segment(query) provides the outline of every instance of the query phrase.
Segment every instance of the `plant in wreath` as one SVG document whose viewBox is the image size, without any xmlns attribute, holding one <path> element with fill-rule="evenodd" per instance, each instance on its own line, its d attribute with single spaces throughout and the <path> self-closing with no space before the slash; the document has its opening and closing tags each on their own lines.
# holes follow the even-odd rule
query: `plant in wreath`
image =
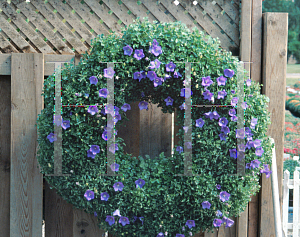
<svg viewBox="0 0 300 237">
<path fill-rule="evenodd" d="M 195 29 L 192 33 L 181 22 L 167 23 L 149 22 L 146 17 L 143 21 L 138 20 L 122 30 L 122 37 L 114 33 L 107 36 L 100 35 L 92 41 L 92 48 L 83 57 L 77 66 L 66 64 L 62 72 L 62 104 L 89 106 L 76 107 L 62 106 L 61 123 L 55 123 L 54 110 L 55 73 L 45 80 L 43 95 L 46 104 L 37 121 L 39 137 L 38 161 L 44 174 L 54 174 L 54 143 L 57 139 L 53 126 L 62 126 L 62 171 L 72 176 L 45 176 L 45 178 L 65 200 L 74 206 L 98 217 L 99 227 L 117 236 L 141 236 L 145 237 L 162 236 L 192 236 L 198 232 L 212 229 L 224 225 L 229 228 L 235 224 L 229 217 L 240 215 L 245 209 L 252 195 L 259 191 L 259 176 L 264 173 L 269 177 L 270 170 L 272 146 L 270 138 L 266 136 L 267 129 L 271 122 L 267 108 L 268 98 L 260 93 L 260 86 L 247 77 L 244 68 L 242 75 L 245 96 L 242 105 L 246 127 L 237 130 L 237 104 L 241 102 L 237 96 L 237 72 L 239 65 L 238 60 L 220 47 L 220 42 Z M 149 103 L 158 104 L 164 113 L 173 113 L 177 108 L 180 142 L 174 146 L 174 154 L 168 158 L 163 153 L 151 160 L 148 155 L 135 157 L 123 152 L 124 140 L 116 135 L 126 118 L 126 111 L 131 110 L 130 103 L 138 101 L 139 110 L 148 109 Z M 188 128 L 184 127 L 184 119 L 186 106 L 184 97 L 191 98 L 192 105 L 224 105 L 224 107 L 191 107 L 192 143 L 184 144 L 184 135 Z M 193 176 L 175 175 L 184 173 L 184 147 L 192 147 L 192 164 Z M 236 175 L 237 160 L 240 154 L 244 154 L 246 168 L 244 176 Z M 119 176 L 103 176 L 107 171 L 108 152 L 114 155 L 115 162 L 108 167 Z M 110 93 L 107 82 L 114 77 L 114 105 L 107 103 Z M 192 62 L 190 81 L 185 79 L 186 71 L 184 62 Z M 108 147 L 108 140 L 115 136 L 115 143 Z M 237 139 L 244 139 L 245 145 L 236 145 Z M 113 68 L 102 62 L 116 62 Z M 191 82 L 190 91 L 184 86 Z M 108 115 L 114 120 L 108 121 Z"/>
</svg>

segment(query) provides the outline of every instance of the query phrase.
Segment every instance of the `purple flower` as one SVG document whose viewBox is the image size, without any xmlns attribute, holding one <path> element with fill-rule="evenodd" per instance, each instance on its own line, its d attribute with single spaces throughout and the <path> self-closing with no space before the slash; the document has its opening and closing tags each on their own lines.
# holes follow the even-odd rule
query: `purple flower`
<svg viewBox="0 0 300 237">
<path fill-rule="evenodd" d="M 256 118 L 252 118 L 251 123 L 252 124 L 255 126 L 257 123 L 258 119 Z"/>
<path fill-rule="evenodd" d="M 264 152 L 263 148 L 261 147 L 258 148 L 257 147 L 255 153 L 256 155 L 261 157 Z"/>
<path fill-rule="evenodd" d="M 134 58 L 137 58 L 135 59 L 140 60 L 144 57 L 145 57 L 144 52 L 143 54 L 143 49 L 138 50 L 136 49 L 134 54 Z"/>
<path fill-rule="evenodd" d="M 217 184 L 216 187 L 217 189 L 221 189 L 221 185 L 219 184 Z"/>
<path fill-rule="evenodd" d="M 179 146 L 177 146 L 176 151 L 180 152 L 179 153 L 183 152 L 183 147 Z"/>
<path fill-rule="evenodd" d="M 227 79 L 228 78 L 223 77 L 223 75 L 217 78 L 218 87 L 219 86 L 224 85 L 225 86 Z"/>
<path fill-rule="evenodd" d="M 100 149 L 98 145 L 91 145 L 91 148 L 88 150 L 91 151 L 93 155 L 95 155 L 100 152 Z"/>
<path fill-rule="evenodd" d="M 119 222 L 120 223 L 124 226 L 127 224 L 130 224 L 128 218 L 126 217 L 121 216 Z"/>
<path fill-rule="evenodd" d="M 232 116 L 236 114 L 236 110 L 234 109 L 230 109 L 229 111 L 229 115 Z"/>
<path fill-rule="evenodd" d="M 182 76 L 179 72 L 175 71 L 173 77 L 176 78 L 182 77 Z"/>
<path fill-rule="evenodd" d="M 236 138 L 244 139 L 245 133 L 244 128 L 240 128 L 242 129 L 236 129 Z"/>
<path fill-rule="evenodd" d="M 150 62 L 150 64 L 149 68 L 152 69 L 156 69 L 154 68 L 158 69 L 160 66 L 161 62 L 157 59 L 155 59 L 155 60 Z"/>
<path fill-rule="evenodd" d="M 123 46 L 124 54 L 125 55 L 131 56 L 131 55 L 133 51 L 133 49 L 128 45 L 124 47 Z"/>
<path fill-rule="evenodd" d="M 216 216 L 221 217 L 222 216 L 222 212 L 219 210 L 217 210 L 216 215 Z"/>
<path fill-rule="evenodd" d="M 178 107 L 182 110 L 185 109 L 185 102 L 180 106 Z"/>
<path fill-rule="evenodd" d="M 231 93 L 234 94 L 235 94 L 235 90 L 231 90 Z"/>
<path fill-rule="evenodd" d="M 221 133 L 220 135 L 219 133 L 220 140 L 222 140 L 226 141 L 226 137 L 227 138 L 225 133 Z"/>
<path fill-rule="evenodd" d="M 210 209 L 211 204 L 207 201 L 203 201 L 205 202 L 202 202 L 202 205 L 203 209 L 208 208 L 206 209 Z"/>
<path fill-rule="evenodd" d="M 192 143 L 190 142 L 186 142 L 185 144 L 189 150 L 190 149 L 192 148 Z"/>
<path fill-rule="evenodd" d="M 206 92 L 203 92 L 204 99 L 206 99 L 210 101 L 214 100 L 212 99 L 214 94 L 215 93 L 212 93 L 208 90 L 204 91 Z"/>
<path fill-rule="evenodd" d="M 63 121 L 63 119 L 61 115 L 53 115 L 53 123 L 54 123 L 58 126 L 60 126 Z"/>
<path fill-rule="evenodd" d="M 201 127 L 202 128 L 205 122 L 202 118 L 200 118 L 196 120 L 196 127 Z"/>
<path fill-rule="evenodd" d="M 104 131 L 102 134 L 102 138 L 106 141 L 110 139 L 111 137 L 111 133 L 107 131 Z"/>
<path fill-rule="evenodd" d="M 147 111 L 148 107 L 148 103 L 145 101 L 141 101 L 138 106 L 139 106 L 140 110 L 146 109 Z"/>
<path fill-rule="evenodd" d="M 136 187 L 136 188 L 140 187 L 141 188 L 144 186 L 145 182 L 143 179 L 139 178 L 139 179 L 135 181 Z"/>
<path fill-rule="evenodd" d="M 109 104 L 105 106 L 105 111 L 106 115 L 108 113 L 112 115 L 113 117 L 115 112 L 115 115 L 119 114 L 119 108 L 116 106 L 111 105 L 113 104 Z"/>
<path fill-rule="evenodd" d="M 166 64 L 166 71 L 169 72 L 174 72 L 174 70 L 176 66 L 172 61 L 168 64 Z"/>
<path fill-rule="evenodd" d="M 156 45 L 158 46 L 154 45 L 151 50 L 151 54 L 152 53 L 156 56 L 157 56 L 162 53 L 162 49 L 161 46 Z"/>
<path fill-rule="evenodd" d="M 223 88 L 223 90 L 218 92 L 218 96 L 217 99 L 222 99 L 220 98 L 224 99 L 224 98 L 227 94 L 227 93 Z"/>
<path fill-rule="evenodd" d="M 220 117 L 217 112 L 218 111 L 213 111 L 212 114 L 214 119 L 218 119 Z"/>
<path fill-rule="evenodd" d="M 147 77 L 152 81 L 157 77 L 156 73 L 153 71 L 148 71 L 147 73 Z"/>
<path fill-rule="evenodd" d="M 256 160 L 252 160 L 250 166 L 250 167 L 254 169 L 255 168 L 259 168 L 259 164 L 261 163 L 259 160 L 255 159 Z"/>
<path fill-rule="evenodd" d="M 166 102 L 166 106 L 171 105 L 172 107 L 173 103 L 173 99 L 169 96 L 164 100 Z"/>
<path fill-rule="evenodd" d="M 87 152 L 87 157 L 89 157 L 93 159 L 95 158 L 95 156 L 91 150 L 89 149 Z"/>
<path fill-rule="evenodd" d="M 214 219 L 213 224 L 215 227 L 220 227 L 222 225 L 223 221 L 220 219 Z"/>
<path fill-rule="evenodd" d="M 232 157 L 236 159 L 237 157 L 237 151 L 234 147 L 234 149 L 229 149 L 230 155 L 230 157 Z"/>
<path fill-rule="evenodd" d="M 231 105 L 234 106 L 236 106 L 238 102 L 238 97 L 234 97 L 231 101 Z"/>
<path fill-rule="evenodd" d="M 180 96 L 185 97 L 185 95 L 187 99 L 188 98 L 193 94 L 191 90 L 188 88 L 182 88 L 181 91 Z M 187 92 L 186 94 L 184 93 Z"/>
<path fill-rule="evenodd" d="M 107 98 L 107 96 L 109 93 L 109 91 L 105 88 L 103 88 L 99 90 L 99 97 Z"/>
<path fill-rule="evenodd" d="M 94 214 L 95 218 L 97 215 L 97 213 L 95 211 Z"/>
<path fill-rule="evenodd" d="M 228 120 L 224 117 L 221 117 L 223 118 L 219 119 L 219 126 L 221 126 L 222 127 L 227 125 L 228 124 Z"/>
<path fill-rule="evenodd" d="M 246 148 L 248 148 L 250 151 L 251 147 L 254 147 L 254 142 L 252 141 L 247 141 Z"/>
<path fill-rule="evenodd" d="M 115 212 L 113 214 L 113 216 L 117 216 L 121 217 L 119 209 L 115 210 Z"/>
<path fill-rule="evenodd" d="M 84 195 L 85 198 L 89 201 L 92 199 L 94 199 L 94 192 L 90 190 L 87 190 L 85 194 Z"/>
<path fill-rule="evenodd" d="M 224 72 L 224 74 L 225 76 L 230 78 L 233 77 L 234 73 L 235 74 L 233 70 L 229 69 L 225 69 Z"/>
<path fill-rule="evenodd" d="M 211 85 L 212 83 L 213 85 L 213 82 L 210 77 L 211 76 L 206 76 L 208 77 L 202 77 L 202 86 L 206 86 L 207 87 Z"/>
<path fill-rule="evenodd" d="M 167 74 L 165 74 L 164 81 L 171 78 L 171 76 Z"/>
<path fill-rule="evenodd" d="M 119 171 L 119 169 L 120 165 L 116 163 L 114 163 L 110 165 L 111 170 L 114 171 Z"/>
<path fill-rule="evenodd" d="M 92 84 L 96 85 L 98 82 L 98 81 L 97 77 L 93 76 L 92 76 L 88 79 L 90 80 L 90 84 Z"/>
<path fill-rule="evenodd" d="M 145 96 L 144 92 L 141 92 L 141 97 L 144 97 Z"/>
<path fill-rule="evenodd" d="M 116 182 L 113 186 L 116 192 L 117 191 L 122 191 L 123 187 L 124 189 L 124 184 L 123 186 L 122 182 Z"/>
<path fill-rule="evenodd" d="M 251 85 L 251 79 L 247 79 L 246 84 L 248 87 Z"/>
<path fill-rule="evenodd" d="M 115 73 L 115 71 L 110 67 L 106 69 L 104 69 L 104 77 L 112 79 Z"/>
<path fill-rule="evenodd" d="M 236 122 L 238 119 L 238 117 L 234 115 L 231 117 L 231 120 Z"/>
<path fill-rule="evenodd" d="M 251 134 L 251 129 L 249 127 L 245 127 L 245 134 L 249 137 L 253 136 L 252 132 Z"/>
<path fill-rule="evenodd" d="M 261 140 L 257 139 L 253 142 L 254 147 L 256 148 L 260 146 L 261 146 Z"/>
<path fill-rule="evenodd" d="M 140 72 L 135 72 L 133 75 L 133 79 L 139 79 L 140 82 L 142 78 L 143 79 L 142 71 Z"/>
<path fill-rule="evenodd" d="M 228 134 L 230 131 L 228 127 L 226 126 L 222 126 L 221 131 L 222 132 L 225 134 Z"/>
<path fill-rule="evenodd" d="M 161 231 L 156 237 L 164 237 L 164 235 Z"/>
<path fill-rule="evenodd" d="M 176 236 L 174 237 L 186 237 L 182 234 L 176 234 Z"/>
<path fill-rule="evenodd" d="M 107 216 L 105 221 L 109 223 L 110 226 L 115 223 L 114 217 L 112 216 Z"/>
<path fill-rule="evenodd" d="M 263 166 L 264 168 L 260 170 L 261 173 L 265 173 L 266 174 L 266 178 L 269 178 L 270 174 L 273 172 L 269 170 L 268 165 L 269 164 L 264 164 Z"/>
<path fill-rule="evenodd" d="M 234 221 L 228 218 L 224 217 L 222 219 L 223 223 L 227 223 L 226 224 L 225 228 L 230 227 L 234 224 Z"/>
<path fill-rule="evenodd" d="M 210 118 L 210 120 L 213 120 L 214 118 L 213 112 L 206 112 L 208 113 L 204 113 L 204 114 L 206 118 Z"/>
<path fill-rule="evenodd" d="M 131 106 L 128 104 L 126 103 L 125 102 L 121 108 L 125 113 L 127 110 L 131 110 Z"/>
<path fill-rule="evenodd" d="M 187 220 L 186 224 L 184 225 L 186 225 L 191 229 L 193 227 L 195 227 L 195 221 L 193 220 Z M 209 208 L 208 207 L 208 209 L 209 209 Z"/>
<path fill-rule="evenodd" d="M 242 102 L 241 106 L 244 110 L 248 108 L 247 102 Z"/>
<path fill-rule="evenodd" d="M 154 80 L 154 87 L 157 87 L 158 85 L 162 85 L 163 79 L 158 77 L 157 76 Z"/>
<path fill-rule="evenodd" d="M 47 137 L 50 142 L 52 143 L 53 141 L 57 141 L 57 134 L 50 133 Z"/>
<path fill-rule="evenodd" d="M 120 149 L 118 149 L 118 145 L 116 142 L 115 144 L 111 144 L 109 148 L 109 151 L 113 153 L 114 155 L 115 153 L 115 151 Z"/>
<path fill-rule="evenodd" d="M 98 111 L 98 110 L 97 106 L 89 106 L 88 111 L 91 115 L 95 115 Z"/>
<path fill-rule="evenodd" d="M 229 200 L 230 196 L 230 194 L 225 191 L 221 191 L 223 192 L 220 192 L 220 196 L 219 194 L 220 200 L 224 202 Z"/>
<path fill-rule="evenodd" d="M 62 121 L 62 125 L 61 123 L 62 128 L 66 130 L 66 129 L 70 127 L 70 121 Z"/>
<path fill-rule="evenodd" d="M 243 144 L 239 144 L 238 147 L 238 151 L 242 151 L 245 152 L 245 145 Z"/>
<path fill-rule="evenodd" d="M 103 192 L 102 194 L 101 192 L 101 200 L 107 201 L 110 196 L 109 195 L 107 192 Z"/>
</svg>

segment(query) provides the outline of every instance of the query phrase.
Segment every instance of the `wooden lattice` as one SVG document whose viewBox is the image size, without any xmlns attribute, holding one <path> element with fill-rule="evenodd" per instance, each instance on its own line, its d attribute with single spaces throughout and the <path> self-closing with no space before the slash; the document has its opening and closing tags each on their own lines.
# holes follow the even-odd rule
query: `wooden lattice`
<svg viewBox="0 0 300 237">
<path fill-rule="evenodd" d="M 69 0 L 0 0 L 0 49 L 1 53 L 9 53 L 13 52 L 26 53 L 67 54 L 82 54 L 89 50 L 91 46 L 91 40 L 101 34 L 107 35 L 113 31 L 120 33 L 122 27 L 131 23 L 139 16 L 142 21 L 145 16 L 151 21 L 168 22 L 182 21 L 190 30 L 195 27 L 214 37 L 220 38 L 222 48 L 231 51 L 235 57 L 239 54 L 239 0 L 203 0 L 199 1 L 187 0 L 174 1 L 179 5 L 175 4 L 173 0 L 163 0 L 159 1 L 153 0 Z"/>
</svg>

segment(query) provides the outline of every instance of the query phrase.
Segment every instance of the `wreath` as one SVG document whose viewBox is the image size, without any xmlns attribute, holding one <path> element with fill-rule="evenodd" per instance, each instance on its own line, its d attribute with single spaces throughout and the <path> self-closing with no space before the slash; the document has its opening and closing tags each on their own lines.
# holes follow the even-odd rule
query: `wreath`
<svg viewBox="0 0 300 237">
<path fill-rule="evenodd" d="M 55 125 L 62 126 L 62 172 L 71 176 L 48 176 L 44 177 L 62 198 L 74 206 L 98 217 L 99 227 L 117 236 L 191 236 L 200 231 L 211 230 L 222 225 L 229 227 L 234 224 L 229 216 L 237 216 L 244 211 L 252 195 L 259 191 L 259 175 L 265 173 L 269 178 L 270 172 L 268 166 L 271 162 L 272 146 L 270 138 L 265 135 L 271 120 L 267 108 L 268 98 L 260 93 L 260 85 L 246 78 L 246 72 L 243 68 L 244 100 L 241 105 L 244 109 L 245 129 L 237 131 L 237 116 L 236 109 L 239 99 L 236 95 L 239 60 L 220 47 L 220 42 L 194 28 L 192 33 L 181 22 L 167 23 L 149 22 L 146 17 L 122 29 L 122 37 L 114 33 L 107 36 L 99 35 L 92 42 L 92 49 L 83 55 L 79 65 L 67 64 L 61 72 L 62 78 L 62 104 L 79 105 L 90 105 L 85 107 L 62 107 L 61 123 Z M 117 136 L 117 130 L 126 119 L 126 111 L 131 109 L 130 102 L 139 101 L 139 110 L 147 109 L 148 103 L 158 104 L 164 113 L 171 113 L 178 109 L 179 143 L 175 144 L 174 153 L 171 157 L 166 157 L 163 152 L 153 160 L 148 156 L 135 158 L 123 151 L 124 140 Z M 54 174 L 54 142 L 57 138 L 54 132 L 54 104 L 55 72 L 45 80 L 43 94 L 46 105 L 37 119 L 39 148 L 37 158 L 43 174 Z M 224 107 L 191 107 L 192 144 L 184 144 L 184 135 L 187 129 L 184 125 L 185 99 L 191 95 L 193 105 L 224 105 Z M 192 168 L 194 176 L 175 176 L 184 173 L 184 147 L 192 147 Z M 237 157 L 244 152 L 246 167 L 245 176 L 232 176 L 236 173 Z M 123 174 L 120 176 L 99 176 L 107 172 L 107 159 L 108 151 L 115 155 L 115 162 L 110 167 L 113 172 Z M 175 62 L 196 62 L 191 64 L 191 92 L 185 89 L 185 64 Z M 114 76 L 114 105 L 107 103 L 108 96 L 107 81 Z M 106 141 L 116 135 L 114 146 L 108 147 Z M 237 138 L 244 139 L 246 145 L 236 146 Z M 113 69 L 100 62 L 116 62 Z M 108 121 L 109 114 L 114 121 Z"/>
</svg>

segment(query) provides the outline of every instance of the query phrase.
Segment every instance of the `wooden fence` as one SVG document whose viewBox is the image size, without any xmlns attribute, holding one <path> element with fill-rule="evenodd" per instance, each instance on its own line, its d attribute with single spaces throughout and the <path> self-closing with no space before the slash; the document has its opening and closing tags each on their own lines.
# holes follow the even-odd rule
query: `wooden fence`
<svg viewBox="0 0 300 237">
<path fill-rule="evenodd" d="M 300 215 L 299 200 L 299 171 L 295 170 L 293 174 L 293 179 L 290 179 L 290 172 L 287 170 L 284 171 L 283 188 L 283 204 L 282 221 L 283 231 L 285 232 L 286 236 L 287 237 L 291 236 L 296 237 L 300 236 L 299 235 L 299 230 L 300 226 L 299 219 Z M 293 221 L 292 223 L 288 223 L 289 200 L 289 190 L 293 189 Z"/>
<path fill-rule="evenodd" d="M 270 98 L 269 110 L 272 114 L 268 135 L 275 138 L 279 188 L 282 184 L 284 113 L 287 40 L 287 13 L 262 13 L 261 0 L 243 0 L 240 5 L 238 0 L 211 0 L 199 1 L 196 6 L 189 0 L 180 0 L 177 6 L 170 0 L 121 0 L 62 0 L 32 0 L 28 3 L 24 0 L 0 1 L 1 14 L 0 19 L 0 97 L 0 195 L 1 203 L 0 214 L 1 220 L 0 224 L 1 236 L 21 236 L 40 237 L 42 232 L 42 215 L 44 210 L 46 226 L 46 237 L 101 236 L 105 233 L 96 226 L 97 218 L 81 210 L 75 209 L 61 198 L 46 182 L 43 196 L 43 177 L 39 171 L 36 157 L 37 143 L 37 134 L 35 125 L 38 115 L 45 106 L 41 95 L 44 77 L 54 73 L 54 63 L 46 63 L 57 61 L 69 61 L 74 57 L 77 65 L 81 54 L 90 49 L 91 39 L 102 33 L 106 35 L 113 31 L 120 32 L 120 27 L 132 23 L 132 19 L 148 17 L 150 21 L 171 22 L 179 20 L 184 23 L 191 29 L 195 26 L 213 37 L 219 37 L 223 48 L 230 51 L 242 61 L 248 62 L 246 68 L 250 71 L 249 75 L 253 81 L 264 85 L 262 92 Z M 117 133 L 126 143 L 125 151 L 131 153 L 135 156 L 146 154 L 154 156 L 163 151 L 169 156 L 171 151 L 171 133 L 176 134 L 179 128 L 173 125 L 172 114 L 163 114 L 153 103 L 147 111 L 140 111 L 134 102 L 126 115 L 131 121 Z M 234 237 L 275 236 L 274 227 L 271 182 L 264 174 L 260 182 L 262 188 L 258 195 L 252 197 L 247 209 L 238 218 L 232 217 L 235 222 L 233 227 L 215 229 L 215 234 L 199 233 L 194 236 L 216 237 Z M 150 139 L 153 135 L 157 138 L 154 144 Z M 174 137 L 174 144 L 178 143 L 178 138 Z M 145 130 L 150 131 L 146 137 Z M 43 211 L 43 201 L 46 206 Z M 154 127 L 159 129 L 156 133 Z"/>
</svg>

